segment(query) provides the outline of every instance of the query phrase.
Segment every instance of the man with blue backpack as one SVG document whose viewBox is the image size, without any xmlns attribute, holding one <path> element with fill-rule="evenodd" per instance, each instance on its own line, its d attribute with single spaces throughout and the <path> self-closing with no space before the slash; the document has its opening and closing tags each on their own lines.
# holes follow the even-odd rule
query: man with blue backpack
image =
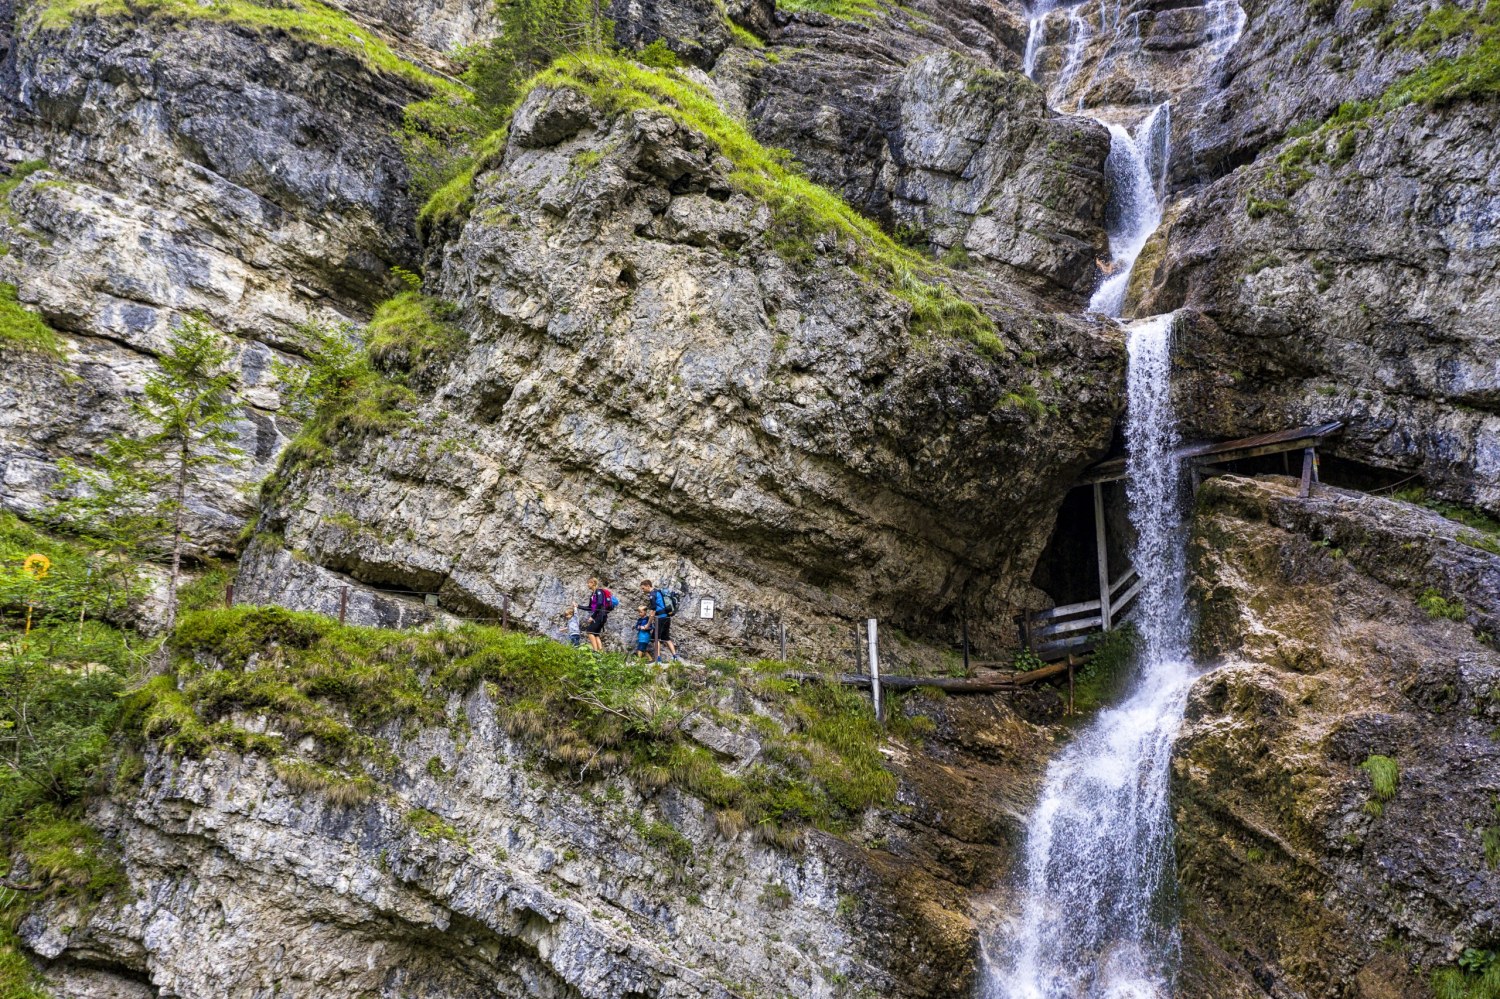
<svg viewBox="0 0 1500 999">
<path fill-rule="evenodd" d="M 585 610 L 591 617 L 585 633 L 591 648 L 596 652 L 602 652 L 602 634 L 609 614 L 618 604 L 618 599 L 607 588 L 603 588 L 597 578 L 590 578 L 587 583 L 591 592 L 588 604 L 577 605 L 579 610 Z"/>
<path fill-rule="evenodd" d="M 678 658 L 670 631 L 671 621 L 678 609 L 681 599 L 681 593 L 655 588 L 651 580 L 641 580 L 640 587 L 652 616 L 655 627 L 656 653 L 656 660 L 661 661 L 664 646 L 673 660 Z"/>
</svg>

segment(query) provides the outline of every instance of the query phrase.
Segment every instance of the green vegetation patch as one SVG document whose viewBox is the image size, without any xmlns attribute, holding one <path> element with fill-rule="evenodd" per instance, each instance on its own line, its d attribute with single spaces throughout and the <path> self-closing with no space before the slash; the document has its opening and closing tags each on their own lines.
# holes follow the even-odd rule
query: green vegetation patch
<svg viewBox="0 0 1500 999">
<path fill-rule="evenodd" d="M 609 115 L 646 110 L 666 115 L 709 139 L 735 167 L 729 179 L 736 187 L 770 206 L 774 218 L 773 249 L 790 262 L 808 264 L 816 257 L 814 242 L 822 236 L 835 235 L 856 257 L 855 267 L 908 303 L 912 310 L 912 332 L 918 335 L 937 334 L 964 336 L 995 356 L 1005 353 L 991 320 L 941 280 L 942 266 L 901 245 L 832 192 L 794 170 L 787 151 L 767 148 L 756 141 L 743 124 L 725 112 L 705 89 L 669 70 L 657 70 L 614 56 L 583 54 L 563 57 L 530 81 L 527 90 L 540 86 L 575 89 Z M 462 210 L 470 194 L 446 188 L 435 195 L 445 208 Z M 441 210 L 430 203 L 423 211 L 424 217 L 435 218 Z"/>
<path fill-rule="evenodd" d="M 1399 766 L 1394 758 L 1372 753 L 1360 766 L 1370 777 L 1372 794 L 1365 806 L 1365 812 L 1377 817 L 1383 814 L 1385 804 L 1394 798 L 1399 784 Z"/>
<path fill-rule="evenodd" d="M 777 6 L 779 10 L 794 14 L 805 13 L 819 14 L 841 20 L 851 21 L 870 20 L 882 13 L 882 6 L 875 0 L 779 0 Z"/>
<path fill-rule="evenodd" d="M 62 340 L 40 315 L 23 306 L 18 299 L 18 289 L 12 284 L 0 282 L 0 341 L 5 347 L 43 355 L 59 360 L 65 355 Z"/>
<path fill-rule="evenodd" d="M 400 57 L 384 40 L 338 9 L 314 0 L 285 0 L 261 3 L 246 0 L 50 0 L 33 8 L 29 14 L 33 27 L 45 30 L 62 30 L 80 17 L 149 17 L 172 21 L 209 20 L 230 22 L 263 31 L 280 31 L 305 42 L 351 54 L 373 71 L 393 76 L 433 92 L 460 92 L 462 86 Z"/>
<path fill-rule="evenodd" d="M 1461 601 L 1454 599 L 1446 599 L 1437 588 L 1427 588 L 1417 598 L 1418 605 L 1430 618 L 1463 621 L 1466 617 L 1466 609 Z"/>
<path fill-rule="evenodd" d="M 1500 999 L 1500 954 L 1493 950 L 1480 948 L 1468 948 L 1461 954 L 1455 967 L 1440 969 L 1434 973 L 1431 982 L 1434 999 Z"/>
<path fill-rule="evenodd" d="M 544 764 L 586 778 L 624 772 L 646 790 L 674 785 L 702 799 L 722 816 L 721 828 L 749 828 L 770 841 L 792 846 L 806 825 L 837 832 L 848 829 L 867 808 L 893 804 L 897 779 L 883 766 L 881 730 L 865 697 L 835 684 L 780 680 L 783 663 L 674 666 L 663 674 L 643 660 L 595 654 L 553 641 L 473 624 L 449 631 L 407 632 L 339 625 L 325 617 L 273 608 L 240 607 L 186 613 L 172 638 L 181 681 L 160 677 L 126 698 L 125 729 L 185 755 L 199 756 L 219 747 L 278 758 L 306 736 L 316 743 L 313 761 L 276 765 L 288 785 L 324 789 L 352 799 L 373 792 L 362 775 L 394 764 L 387 743 L 371 734 L 385 729 L 448 724 L 445 707 L 450 697 L 484 685 L 507 732 Z M 736 773 L 685 734 L 685 726 L 701 712 L 727 727 L 753 734 L 763 747 L 761 759 Z M 718 707 L 730 695 L 756 699 L 768 713 L 743 717 Z M 264 733 L 250 733 L 233 722 L 246 716 L 265 718 Z M 675 855 L 680 849 L 661 836 L 646 837 Z"/>
<path fill-rule="evenodd" d="M 306 344 L 306 363 L 275 365 L 286 409 L 305 423 L 280 456 L 276 470 L 262 486 L 262 499 L 274 500 L 296 471 L 329 460 L 338 448 L 347 447 L 370 437 L 388 435 L 413 424 L 422 393 L 430 391 L 442 369 L 457 357 L 467 342 L 467 334 L 453 322 L 454 305 L 412 289 L 397 295 L 378 306 L 366 332 L 367 342 L 362 346 L 357 332 L 349 326 L 329 327 L 310 324 L 301 328 Z"/>
</svg>

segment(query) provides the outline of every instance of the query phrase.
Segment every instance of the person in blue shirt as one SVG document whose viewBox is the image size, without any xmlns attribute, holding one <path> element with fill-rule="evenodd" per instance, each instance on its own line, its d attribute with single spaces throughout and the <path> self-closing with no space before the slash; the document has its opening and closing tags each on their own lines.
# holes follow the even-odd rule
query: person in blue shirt
<svg viewBox="0 0 1500 999">
<path fill-rule="evenodd" d="M 638 656 L 649 659 L 654 629 L 653 618 L 646 605 L 640 605 L 638 609 L 638 617 L 635 627 L 635 651 Z"/>
<path fill-rule="evenodd" d="M 654 586 L 651 580 L 645 579 L 640 582 L 640 590 L 648 604 L 655 628 L 654 635 L 657 658 L 659 661 L 667 656 L 675 660 L 679 658 L 671 634 L 670 629 L 674 608 L 665 591 Z"/>
</svg>

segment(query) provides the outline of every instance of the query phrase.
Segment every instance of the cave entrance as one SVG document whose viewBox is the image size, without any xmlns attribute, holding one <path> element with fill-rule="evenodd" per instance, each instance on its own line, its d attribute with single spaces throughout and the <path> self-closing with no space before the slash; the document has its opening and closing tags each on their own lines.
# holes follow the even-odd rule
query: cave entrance
<svg viewBox="0 0 1500 999">
<path fill-rule="evenodd" d="M 1044 660 L 1062 659 L 1075 652 L 1086 652 L 1104 633 L 1114 629 L 1127 617 L 1139 592 L 1139 581 L 1128 560 L 1133 534 L 1128 518 L 1124 484 L 1122 478 L 1085 484 L 1069 491 L 1058 512 L 1053 532 L 1032 576 L 1032 583 L 1055 601 L 1053 609 L 1025 614 L 1020 620 L 1023 643 Z"/>
</svg>

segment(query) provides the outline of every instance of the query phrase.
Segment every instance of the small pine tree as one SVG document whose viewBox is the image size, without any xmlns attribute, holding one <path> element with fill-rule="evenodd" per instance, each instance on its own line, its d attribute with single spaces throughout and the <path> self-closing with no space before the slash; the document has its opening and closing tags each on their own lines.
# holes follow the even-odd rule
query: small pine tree
<svg viewBox="0 0 1500 999">
<path fill-rule="evenodd" d="M 471 52 L 471 62 L 464 79 L 474 88 L 474 101 L 482 107 L 503 108 L 511 103 L 525 81 L 559 57 L 573 52 L 605 52 L 613 45 L 614 22 L 605 16 L 606 6 L 601 0 L 498 0 L 495 6 L 500 31 L 494 40 Z"/>
<path fill-rule="evenodd" d="M 234 443 L 233 421 L 238 410 L 234 374 L 228 369 L 232 356 L 219 335 L 198 318 L 185 319 L 169 339 L 168 349 L 158 357 L 158 371 L 148 378 L 141 397 L 131 405 L 143 433 L 110 437 L 90 467 L 67 466 L 65 481 L 80 487 L 74 497 L 58 505 L 58 518 L 93 544 L 134 559 L 148 551 L 171 558 L 165 624 L 168 633 L 176 624 L 183 552 L 188 540 L 186 518 L 188 493 L 211 469 L 240 464 L 243 453 Z"/>
</svg>

